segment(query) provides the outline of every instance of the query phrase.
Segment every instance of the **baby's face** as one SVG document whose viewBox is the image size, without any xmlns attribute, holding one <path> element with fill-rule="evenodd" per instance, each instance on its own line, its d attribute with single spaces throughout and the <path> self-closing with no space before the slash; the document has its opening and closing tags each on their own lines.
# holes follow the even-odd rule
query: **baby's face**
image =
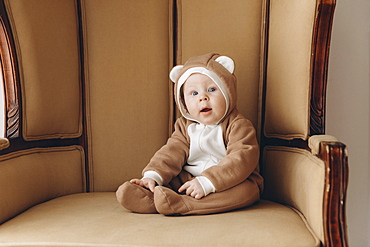
<svg viewBox="0 0 370 247">
<path fill-rule="evenodd" d="M 226 102 L 224 96 L 219 88 L 208 76 L 200 74 L 192 74 L 186 81 L 183 87 L 184 97 L 185 103 L 188 111 L 192 118 L 203 124 L 207 125 L 211 125 L 216 123 L 224 116 L 226 109 Z"/>
</svg>

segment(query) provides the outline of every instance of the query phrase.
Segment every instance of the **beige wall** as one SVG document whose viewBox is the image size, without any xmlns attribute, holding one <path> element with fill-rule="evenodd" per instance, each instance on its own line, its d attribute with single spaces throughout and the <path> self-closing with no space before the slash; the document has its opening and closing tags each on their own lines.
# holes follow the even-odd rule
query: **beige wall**
<svg viewBox="0 0 370 247">
<path fill-rule="evenodd" d="M 338 0 L 334 20 L 329 68 L 329 76 L 327 92 L 327 127 L 326 132 L 337 137 L 348 146 L 349 154 L 349 186 L 347 200 L 347 212 L 349 239 L 350 246 L 355 247 L 370 246 L 370 155 L 370 103 L 369 99 L 370 91 L 369 69 L 370 47 L 370 0 Z"/>
</svg>

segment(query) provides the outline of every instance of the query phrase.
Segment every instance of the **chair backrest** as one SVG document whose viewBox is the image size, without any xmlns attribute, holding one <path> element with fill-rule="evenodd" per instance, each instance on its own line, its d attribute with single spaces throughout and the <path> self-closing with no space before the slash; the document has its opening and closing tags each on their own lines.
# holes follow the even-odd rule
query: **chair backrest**
<svg viewBox="0 0 370 247">
<path fill-rule="evenodd" d="M 238 109 L 252 121 L 258 131 L 259 138 L 301 139 L 306 140 L 312 132 L 312 84 L 314 80 L 316 32 L 318 2 L 314 0 L 302 1 L 274 0 L 232 1 L 212 0 L 198 1 L 194 0 L 180 1 L 161 0 L 145 1 L 56 0 L 50 1 L 4 0 L 11 25 L 16 47 L 22 96 L 22 134 L 25 141 L 63 138 L 80 138 L 84 132 L 83 142 L 87 157 L 90 186 L 93 191 L 112 191 L 123 181 L 140 174 L 142 168 L 158 148 L 164 144 L 171 130 L 176 114 L 172 97 L 172 84 L 167 77 L 171 66 L 184 63 L 189 57 L 214 51 L 232 57 L 236 63 L 236 74 L 238 81 Z"/>
<path fill-rule="evenodd" d="M 91 190 L 96 191 L 114 191 L 120 183 L 133 177 L 140 177 L 142 169 L 157 149 L 166 142 L 169 134 L 170 116 L 169 98 L 170 92 L 170 85 L 168 73 L 170 67 L 169 38 L 169 1 L 112 1 L 88 0 L 81 2 L 85 74 L 87 125 L 87 137 Z"/>
<path fill-rule="evenodd" d="M 310 133 L 310 110 L 311 88 L 313 65 L 313 34 L 316 14 L 317 0 L 302 1 L 276 0 L 271 0 L 269 8 L 268 45 L 267 44 L 268 53 L 265 91 L 266 89 L 264 135 L 269 138 L 278 138 L 291 140 L 297 138 L 307 140 Z"/>
<path fill-rule="evenodd" d="M 172 86 L 168 76 L 169 69 L 175 64 L 183 64 L 190 56 L 208 53 L 213 51 L 230 56 L 235 60 L 237 69 L 239 101 L 238 105 L 241 112 L 253 121 L 256 127 L 259 127 L 258 111 L 261 58 L 261 26 L 263 22 L 263 1 L 176 1 L 152 1 L 148 2 L 118 1 L 107 2 L 89 0 L 82 2 L 82 24 L 84 33 L 86 86 L 87 90 L 89 154 L 92 188 L 96 191 L 115 189 L 119 183 L 134 176 L 141 176 L 140 172 L 157 149 L 165 143 L 174 120 L 173 112 Z M 233 13 L 233 18 L 228 17 Z"/>
<path fill-rule="evenodd" d="M 263 62 L 263 32 L 264 9 L 265 7 L 263 1 L 247 1 L 239 0 L 227 1 L 219 0 L 215 1 L 211 0 L 204 1 L 190 0 L 177 1 L 176 10 L 176 21 L 177 25 L 175 29 L 176 45 L 175 55 L 177 64 L 182 64 L 190 57 L 199 54 L 204 54 L 215 51 L 223 55 L 229 56 L 234 59 L 236 65 L 235 74 L 237 78 L 238 98 L 237 109 L 246 117 L 251 120 L 256 128 L 260 127 L 259 112 L 260 88 L 259 86 L 262 81 L 262 75 L 261 66 Z"/>
</svg>

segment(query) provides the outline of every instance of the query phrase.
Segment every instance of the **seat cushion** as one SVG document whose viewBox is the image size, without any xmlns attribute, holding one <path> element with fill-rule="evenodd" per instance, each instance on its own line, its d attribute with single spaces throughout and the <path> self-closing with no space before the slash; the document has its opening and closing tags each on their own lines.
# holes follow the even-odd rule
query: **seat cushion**
<svg viewBox="0 0 370 247">
<path fill-rule="evenodd" d="M 128 211 L 120 206 L 112 192 L 98 192 L 94 193 L 84 193 L 65 196 L 37 205 L 18 216 L 0 226 L 0 246 L 8 245 L 21 246 L 106 246 L 320 246 L 318 239 L 314 236 L 301 215 L 296 211 L 288 207 L 269 201 L 262 200 L 251 207 L 230 212 L 211 215 L 197 216 L 168 217 L 158 214 L 138 214 Z"/>
</svg>

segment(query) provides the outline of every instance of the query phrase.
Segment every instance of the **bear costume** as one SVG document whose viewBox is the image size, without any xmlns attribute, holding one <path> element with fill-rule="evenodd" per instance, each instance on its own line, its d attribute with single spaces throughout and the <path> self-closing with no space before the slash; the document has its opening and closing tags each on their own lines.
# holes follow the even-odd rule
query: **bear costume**
<svg viewBox="0 0 370 247">
<path fill-rule="evenodd" d="M 175 130 L 164 146 L 157 151 L 143 171 L 143 178 L 150 178 L 157 182 L 153 192 L 141 186 L 127 182 L 121 185 L 116 193 L 118 201 L 127 209 L 139 213 L 154 213 L 158 212 L 164 215 L 176 215 L 207 214 L 223 212 L 248 206 L 259 200 L 263 187 L 263 179 L 258 171 L 259 149 L 255 130 L 251 122 L 241 115 L 236 108 L 237 93 L 236 88 L 236 78 L 234 74 L 234 63 L 231 58 L 213 53 L 190 58 L 184 65 L 175 66 L 170 73 L 171 80 L 175 83 L 174 90 L 175 101 L 182 115 L 175 123 Z M 226 110 L 222 118 L 213 125 L 205 125 L 194 120 L 187 110 L 182 90 L 182 86 L 191 75 L 196 73 L 206 75 L 216 84 L 221 91 L 226 101 Z M 198 199 L 177 192 L 180 186 L 191 179 L 197 179 L 204 191 L 205 197 Z"/>
</svg>

